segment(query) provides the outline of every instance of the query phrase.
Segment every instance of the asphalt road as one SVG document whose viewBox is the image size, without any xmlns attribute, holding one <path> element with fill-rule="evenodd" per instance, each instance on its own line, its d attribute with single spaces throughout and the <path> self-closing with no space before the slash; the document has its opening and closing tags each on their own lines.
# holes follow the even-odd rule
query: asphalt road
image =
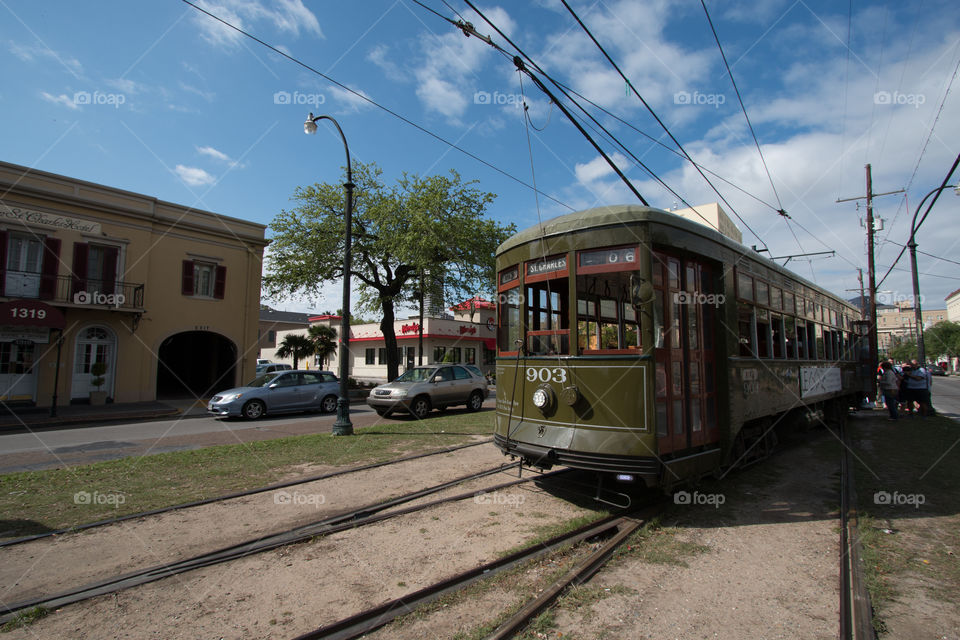
<svg viewBox="0 0 960 640">
<path fill-rule="evenodd" d="M 956 419 L 960 419 L 960 375 L 945 377 L 934 377 L 932 389 L 932 403 L 935 409 L 940 413 Z"/>
<path fill-rule="evenodd" d="M 255 421 L 204 416 L 93 426 L 38 430 L 0 435 L 0 474 L 89 464 L 100 461 L 168 452 L 318 433 L 330 433 L 337 414 L 314 414 L 267 416 Z M 412 420 L 407 414 L 397 414 L 388 419 L 382 418 L 364 403 L 355 403 L 350 406 L 351 421 L 356 428 L 384 422 L 400 422 Z M 491 410 L 496 402 L 492 396 L 484 403 L 484 409 Z M 459 407 L 448 410 L 452 414 L 467 410 Z"/>
</svg>

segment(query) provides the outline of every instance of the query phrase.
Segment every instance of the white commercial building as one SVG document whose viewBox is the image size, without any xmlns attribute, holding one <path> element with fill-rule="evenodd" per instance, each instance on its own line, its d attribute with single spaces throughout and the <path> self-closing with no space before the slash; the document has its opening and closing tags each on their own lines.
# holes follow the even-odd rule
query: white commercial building
<svg viewBox="0 0 960 640">
<path fill-rule="evenodd" d="M 421 325 L 418 315 L 395 321 L 394 330 L 397 338 L 400 372 L 417 366 L 443 362 L 452 362 L 477 365 L 484 373 L 493 373 L 496 354 L 496 305 L 477 297 L 450 308 L 452 314 L 441 317 L 424 317 L 422 324 L 422 358 L 420 353 Z M 379 322 L 351 326 L 350 337 L 349 376 L 360 381 L 386 381 L 387 373 L 385 340 Z M 340 335 L 341 315 L 319 315 L 309 318 L 310 325 L 327 325 Z M 339 373 L 339 349 L 324 362 L 315 359 L 311 366 Z M 303 328 L 277 332 L 276 338 L 278 345 L 287 334 L 307 334 Z M 292 363 L 292 359 L 285 360 L 274 357 L 275 361 Z"/>
</svg>

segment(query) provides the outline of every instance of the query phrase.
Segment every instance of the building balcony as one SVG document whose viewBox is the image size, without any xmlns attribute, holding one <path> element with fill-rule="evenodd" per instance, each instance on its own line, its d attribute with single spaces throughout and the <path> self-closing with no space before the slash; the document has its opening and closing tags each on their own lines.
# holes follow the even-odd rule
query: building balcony
<svg viewBox="0 0 960 640">
<path fill-rule="evenodd" d="M 144 284 L 115 281 L 111 282 L 102 280 L 77 278 L 73 276 L 50 276 L 32 272 L 7 271 L 0 273 L 0 296 L 11 299 L 38 299 L 55 306 L 115 310 L 139 313 L 144 312 Z"/>
</svg>

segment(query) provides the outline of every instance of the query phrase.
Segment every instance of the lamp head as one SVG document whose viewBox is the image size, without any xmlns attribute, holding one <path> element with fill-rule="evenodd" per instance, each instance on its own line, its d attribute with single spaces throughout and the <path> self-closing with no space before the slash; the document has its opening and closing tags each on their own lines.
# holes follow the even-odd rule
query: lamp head
<svg viewBox="0 0 960 640">
<path fill-rule="evenodd" d="M 313 116 L 312 112 L 310 112 L 307 119 L 304 123 L 304 132 L 309 135 L 315 134 L 318 128 Z"/>
</svg>

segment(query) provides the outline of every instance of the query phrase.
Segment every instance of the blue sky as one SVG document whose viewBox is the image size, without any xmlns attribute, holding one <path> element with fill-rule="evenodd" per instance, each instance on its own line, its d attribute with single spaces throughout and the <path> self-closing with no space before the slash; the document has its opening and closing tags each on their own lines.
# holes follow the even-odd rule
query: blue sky
<svg viewBox="0 0 960 640">
<path fill-rule="evenodd" d="M 197 4 L 527 183 L 534 181 L 521 105 L 526 99 L 535 129 L 529 129 L 536 183 L 548 198 L 464 155 L 177 0 L 77 2 L 0 0 L 2 150 L 0 159 L 267 224 L 284 207 L 298 184 L 339 181 L 344 150 L 334 130 L 322 122 L 317 137 L 302 134 L 307 111 L 332 115 L 341 123 L 354 158 L 380 165 L 389 184 L 404 172 L 426 175 L 456 170 L 498 196 L 489 215 L 522 228 L 573 210 L 606 204 L 638 202 L 584 139 L 507 58 L 410 1 L 304 2 L 297 0 L 209 0 Z M 847 3 L 794 0 L 708 2 L 708 7 L 764 154 L 774 186 L 759 159 L 700 2 L 574 2 L 570 3 L 694 160 L 744 191 L 715 178 L 714 183 L 760 241 L 728 210 L 749 245 L 765 243 L 774 256 L 836 249 L 837 257 L 790 262 L 791 269 L 840 294 L 857 286 L 856 267 L 866 267 L 863 204 L 834 202 L 865 193 L 864 164 L 872 163 L 875 193 L 908 188 L 908 194 L 877 198 L 875 210 L 886 226 L 878 235 L 878 279 L 885 273 L 909 235 L 910 217 L 922 197 L 941 182 L 960 148 L 960 82 L 950 85 L 960 62 L 960 18 L 951 2 L 854 2 L 848 21 Z M 557 0 L 476 5 L 549 74 L 665 145 L 670 140 Z M 946 190 L 917 236 L 921 252 L 920 263 L 924 308 L 944 307 L 944 297 L 959 286 L 960 239 L 960 198 Z M 595 108 L 593 115 L 691 205 L 719 200 L 689 163 Z M 677 199 L 617 151 L 613 157 L 652 206 L 673 207 Z M 880 287 L 882 301 L 910 297 L 909 262 L 906 255 Z M 329 283 L 321 300 L 273 302 L 278 309 L 322 311 L 339 307 L 338 283 Z M 460 0 L 447 2 L 503 48 L 510 46 Z M 441 0 L 423 2 L 445 16 L 457 17 Z M 782 205 L 793 222 L 774 213 Z"/>
</svg>

